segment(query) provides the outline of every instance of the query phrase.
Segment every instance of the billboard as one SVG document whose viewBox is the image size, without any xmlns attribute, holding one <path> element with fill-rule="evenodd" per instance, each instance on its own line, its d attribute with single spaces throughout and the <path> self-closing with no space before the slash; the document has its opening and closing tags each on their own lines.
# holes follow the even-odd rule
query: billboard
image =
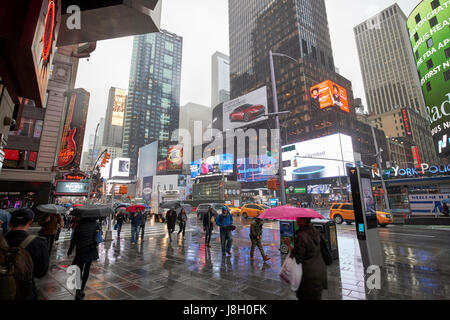
<svg viewBox="0 0 450 320">
<path fill-rule="evenodd" d="M 434 216 L 434 215 L 443 213 L 443 201 L 450 201 L 450 194 L 416 194 L 414 195 L 409 195 L 409 201 L 412 215 L 430 215 Z"/>
<path fill-rule="evenodd" d="M 63 181 L 57 181 L 56 185 L 56 189 L 55 193 L 58 194 L 87 194 L 89 191 L 89 183 L 85 182 Z"/>
<path fill-rule="evenodd" d="M 417 67 L 419 79 L 425 101 L 427 114 L 429 119 L 435 148 L 439 157 L 445 157 L 450 154 L 450 88 L 449 84 L 450 76 L 450 48 L 449 28 L 450 10 L 450 6 L 442 1 L 441 3 L 431 0 L 423 0 L 411 13 L 407 21 L 407 27 L 409 32 L 413 55 Z"/>
<path fill-rule="evenodd" d="M 286 181 L 302 181 L 343 176 L 347 176 L 346 163 L 355 163 L 351 136 L 342 134 L 333 135 L 306 141 L 283 147 L 283 166 L 286 173 Z"/>
<path fill-rule="evenodd" d="M 125 108 L 127 95 L 126 96 L 126 91 L 122 89 L 114 89 L 113 107 L 111 124 L 114 126 L 118 126 L 123 127 L 124 119 Z"/>
<path fill-rule="evenodd" d="M 412 134 L 410 124 L 410 120 L 409 113 L 407 109 L 408 108 L 403 108 L 402 111 L 402 115 L 404 126 L 405 134 L 408 136 L 412 136 Z"/>
<path fill-rule="evenodd" d="M 79 169 L 82 153 L 84 138 L 86 122 L 88 110 L 90 95 L 88 92 L 83 89 L 76 89 L 69 92 L 67 98 L 65 123 L 61 139 L 58 161 L 58 167 L 61 169 Z"/>
<path fill-rule="evenodd" d="M 130 158 L 115 158 L 112 162 L 112 167 L 111 178 L 121 177 L 125 177 L 128 178 L 130 174 Z"/>
<path fill-rule="evenodd" d="M 331 194 L 332 188 L 331 184 L 326 184 L 324 185 L 308 185 L 307 188 L 307 194 Z"/>
<path fill-rule="evenodd" d="M 223 130 L 234 129 L 242 127 L 268 119 L 268 117 L 264 115 L 268 113 L 267 92 L 267 87 L 265 86 L 228 102 L 223 103 Z"/>
<path fill-rule="evenodd" d="M 146 202 L 150 202 L 151 198 L 151 195 L 153 191 L 153 176 L 148 176 L 150 177 L 144 177 L 143 180 L 142 193 L 142 197 Z"/>
<path fill-rule="evenodd" d="M 310 88 L 311 94 L 311 103 L 314 111 L 321 110 L 330 107 L 337 107 L 346 112 L 350 112 L 348 97 L 346 89 L 342 87 L 331 81 L 327 80 L 314 86 Z"/>
<path fill-rule="evenodd" d="M 167 169 L 168 171 L 181 170 L 183 166 L 183 147 L 180 145 L 173 145 L 175 146 L 171 146 L 168 148 L 167 161 Z"/>
<path fill-rule="evenodd" d="M 249 158 L 237 159 L 237 165 L 236 169 L 237 177 L 237 181 L 242 182 L 249 182 L 266 181 L 273 176 L 274 172 L 273 171 L 277 166 L 277 159 L 270 157 L 266 155 L 258 156 L 258 157 L 251 162 Z"/>
<path fill-rule="evenodd" d="M 192 179 L 202 176 L 220 176 L 223 174 L 232 174 L 233 172 L 234 159 L 232 154 L 221 154 L 223 155 L 218 155 L 191 162 L 190 168 L 191 174 Z"/>
<path fill-rule="evenodd" d="M 154 142 L 144 146 L 139 149 L 138 163 L 138 167 L 137 176 L 140 178 L 155 176 L 157 171 L 157 161 L 158 141 Z"/>
</svg>

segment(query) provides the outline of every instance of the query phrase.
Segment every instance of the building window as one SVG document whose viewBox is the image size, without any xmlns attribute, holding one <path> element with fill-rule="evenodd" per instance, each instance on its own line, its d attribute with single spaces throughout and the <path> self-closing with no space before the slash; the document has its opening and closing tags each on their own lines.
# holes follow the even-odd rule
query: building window
<svg viewBox="0 0 450 320">
<path fill-rule="evenodd" d="M 418 58 L 419 60 L 419 56 L 420 56 L 418 51 L 416 51 L 415 55 L 417 60 Z"/>
<path fill-rule="evenodd" d="M 440 5 L 440 1 L 438 0 L 434 0 L 431 2 L 431 6 L 433 10 L 439 7 Z"/>
<path fill-rule="evenodd" d="M 418 41 L 419 39 L 418 33 L 415 33 L 414 36 L 415 41 Z"/>
<path fill-rule="evenodd" d="M 444 77 L 445 81 L 449 81 L 450 79 L 450 70 L 448 70 L 444 72 Z"/>
<path fill-rule="evenodd" d="M 445 54 L 446 58 L 450 58 L 450 47 L 446 49 L 445 50 Z"/>
<path fill-rule="evenodd" d="M 420 14 L 417 14 L 415 18 L 416 23 L 418 24 L 421 20 L 421 18 Z"/>
<path fill-rule="evenodd" d="M 308 55 L 308 50 L 307 43 L 306 41 L 302 39 L 302 44 L 303 52 L 304 56 Z"/>
<path fill-rule="evenodd" d="M 434 42 L 432 38 L 430 38 L 427 40 L 427 44 L 428 48 L 431 48 L 434 44 Z"/>
<path fill-rule="evenodd" d="M 429 81 L 426 85 L 427 90 L 428 92 L 432 90 L 431 84 Z"/>
<path fill-rule="evenodd" d="M 427 68 L 430 69 L 434 67 L 434 65 L 432 59 L 429 59 L 427 62 Z"/>
<path fill-rule="evenodd" d="M 430 27 L 432 28 L 438 24 L 437 17 L 432 17 L 434 18 L 431 18 L 429 22 L 430 22 Z"/>
</svg>

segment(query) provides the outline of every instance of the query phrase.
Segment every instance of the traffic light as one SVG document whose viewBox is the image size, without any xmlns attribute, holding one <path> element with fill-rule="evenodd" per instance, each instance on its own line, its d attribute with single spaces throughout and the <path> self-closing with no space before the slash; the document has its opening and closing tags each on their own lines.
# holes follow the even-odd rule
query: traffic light
<svg viewBox="0 0 450 320">
<path fill-rule="evenodd" d="M 111 155 L 110 154 L 106 152 L 104 155 L 104 156 L 101 163 L 101 167 L 105 167 L 108 162 L 109 164 L 110 157 Z"/>
</svg>

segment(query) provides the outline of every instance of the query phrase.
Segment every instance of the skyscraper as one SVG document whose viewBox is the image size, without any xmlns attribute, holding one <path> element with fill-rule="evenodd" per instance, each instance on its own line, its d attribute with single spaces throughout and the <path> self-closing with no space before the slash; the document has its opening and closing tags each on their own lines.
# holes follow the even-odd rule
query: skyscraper
<svg viewBox="0 0 450 320">
<path fill-rule="evenodd" d="M 213 108 L 219 104 L 228 101 L 230 98 L 230 73 L 229 56 L 216 51 L 212 57 L 212 79 L 211 86 L 212 84 L 211 93 L 211 107 Z"/>
<path fill-rule="evenodd" d="M 179 126 L 180 88 L 182 53 L 182 37 L 176 35 L 165 30 L 161 30 L 160 32 L 136 36 L 134 40 L 130 77 L 123 136 L 123 156 L 131 158 L 130 175 L 137 175 L 137 164 L 139 148 L 157 140 L 159 141 L 158 152 L 158 160 L 166 160 L 169 146 L 176 143 L 170 142 L 172 134 Z"/>
<path fill-rule="evenodd" d="M 125 90 L 113 87 L 111 87 L 109 93 L 108 104 L 105 117 L 104 130 L 103 138 L 101 143 L 105 146 L 120 148 L 122 147 L 123 131 L 124 118 L 126 99 L 127 95 Z"/>
<path fill-rule="evenodd" d="M 391 135 L 386 132 L 389 137 L 407 137 L 418 147 L 420 156 L 425 163 L 438 163 L 437 155 L 433 147 L 433 142 L 426 113 L 425 105 L 409 40 L 408 32 L 406 26 L 407 17 L 398 5 L 394 4 L 354 28 L 369 113 L 372 119 L 377 121 L 377 127 L 386 128 L 386 120 L 392 118 L 392 114 L 401 113 L 404 108 L 411 118 L 410 124 L 405 122 L 402 117 L 393 120 L 392 125 L 404 134 Z"/>
</svg>

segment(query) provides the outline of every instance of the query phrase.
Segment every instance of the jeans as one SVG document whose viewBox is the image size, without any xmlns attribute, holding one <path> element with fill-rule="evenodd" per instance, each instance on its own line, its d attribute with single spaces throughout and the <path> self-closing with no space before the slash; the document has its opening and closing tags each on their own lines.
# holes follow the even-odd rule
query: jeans
<svg viewBox="0 0 450 320">
<path fill-rule="evenodd" d="M 221 243 L 222 249 L 222 253 L 229 252 L 231 251 L 232 243 L 232 231 L 230 230 L 225 230 L 221 229 L 220 232 Z"/>
<path fill-rule="evenodd" d="M 250 256 L 253 257 L 254 255 L 255 248 L 258 247 L 261 253 L 262 257 L 265 257 L 265 253 L 262 246 L 261 239 L 251 239 L 251 247 Z"/>
<path fill-rule="evenodd" d="M 133 242 L 137 243 L 138 239 L 139 231 L 140 226 L 138 225 L 132 225 L 131 228 L 131 240 L 132 244 Z"/>
<path fill-rule="evenodd" d="M 168 225 L 168 232 L 170 241 L 172 241 L 171 235 L 175 230 L 175 226 L 171 226 L 169 227 Z"/>
<path fill-rule="evenodd" d="M 205 244 L 208 244 L 209 245 L 211 240 L 211 236 L 212 234 L 213 228 L 210 228 L 206 227 L 205 240 Z"/>
<path fill-rule="evenodd" d="M 143 224 L 140 226 L 141 230 L 140 228 L 141 234 L 142 241 L 144 238 L 145 228 L 145 224 Z"/>
<path fill-rule="evenodd" d="M 122 223 L 117 223 L 117 234 L 119 238 L 120 236 L 120 235 L 122 227 Z"/>
<path fill-rule="evenodd" d="M 178 233 L 178 234 L 182 233 L 183 238 L 185 234 L 186 222 L 179 222 L 179 229 L 180 229 Z"/>
</svg>

